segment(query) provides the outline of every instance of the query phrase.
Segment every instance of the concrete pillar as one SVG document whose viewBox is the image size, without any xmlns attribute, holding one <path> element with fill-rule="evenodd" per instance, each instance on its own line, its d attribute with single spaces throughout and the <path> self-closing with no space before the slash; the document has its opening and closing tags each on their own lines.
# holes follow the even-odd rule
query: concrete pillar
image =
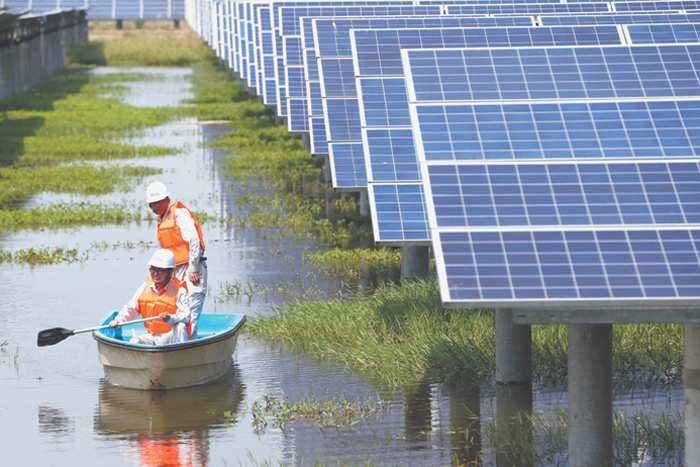
<svg viewBox="0 0 700 467">
<path fill-rule="evenodd" d="M 684 324 L 684 363 L 683 376 L 684 398 L 684 420 L 685 448 L 684 453 L 686 466 L 700 466 L 700 341 L 700 324 Z"/>
<path fill-rule="evenodd" d="M 568 389 L 569 423 L 568 443 L 570 467 L 611 467 L 613 458 L 612 441 L 612 336 L 613 328 L 611 324 L 571 324 L 568 328 L 568 374 L 569 378 Z"/>
<path fill-rule="evenodd" d="M 403 246 L 402 249 L 401 277 L 424 276 L 428 274 L 429 270 L 429 247 L 425 246 Z"/>
<path fill-rule="evenodd" d="M 174 29 L 180 29 L 180 20 L 178 19 L 174 19 L 173 21 Z"/>
<path fill-rule="evenodd" d="M 310 134 L 307 132 L 305 132 L 301 134 L 302 138 L 302 149 L 310 151 L 311 147 L 310 142 Z"/>
<path fill-rule="evenodd" d="M 532 378 L 532 358 L 531 325 L 512 324 L 512 318 L 513 310 L 509 308 L 496 308 L 494 317 L 495 321 L 496 343 L 496 381 L 500 384 L 530 385 Z"/>
<path fill-rule="evenodd" d="M 359 204 L 360 214 L 363 215 L 369 215 L 370 213 L 370 205 L 368 193 L 367 191 L 361 191 L 360 194 Z"/>
<path fill-rule="evenodd" d="M 123 20 L 119 19 L 117 19 L 116 22 L 116 29 L 118 30 L 122 30 L 123 28 Z"/>
</svg>

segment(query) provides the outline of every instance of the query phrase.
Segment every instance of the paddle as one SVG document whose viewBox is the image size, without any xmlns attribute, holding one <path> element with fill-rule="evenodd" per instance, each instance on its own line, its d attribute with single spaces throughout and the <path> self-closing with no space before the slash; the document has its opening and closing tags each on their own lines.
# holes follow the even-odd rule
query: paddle
<svg viewBox="0 0 700 467">
<path fill-rule="evenodd" d="M 39 347 L 55 345 L 73 335 L 103 329 L 109 328 L 109 325 L 95 327 L 78 330 L 71 330 L 64 328 L 55 328 L 44 330 L 39 332 L 37 338 L 37 344 Z M 154 317 L 128 321 L 121 324 L 122 327 L 127 325 L 136 324 L 161 319 L 159 315 Z"/>
</svg>

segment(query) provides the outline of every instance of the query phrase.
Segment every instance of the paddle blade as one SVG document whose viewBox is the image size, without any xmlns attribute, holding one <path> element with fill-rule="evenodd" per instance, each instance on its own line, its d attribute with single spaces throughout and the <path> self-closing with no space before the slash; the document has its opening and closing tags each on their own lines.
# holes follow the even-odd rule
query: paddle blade
<svg viewBox="0 0 700 467">
<path fill-rule="evenodd" d="M 37 338 L 37 344 L 39 347 L 48 346 L 54 345 L 60 342 L 73 335 L 74 331 L 69 329 L 61 328 L 54 328 L 45 330 L 39 332 Z"/>
</svg>

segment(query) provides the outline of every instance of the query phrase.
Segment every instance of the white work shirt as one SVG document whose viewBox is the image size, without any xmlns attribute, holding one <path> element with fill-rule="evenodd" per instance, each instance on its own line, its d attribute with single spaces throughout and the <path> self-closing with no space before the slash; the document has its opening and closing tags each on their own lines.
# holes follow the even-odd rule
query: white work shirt
<svg viewBox="0 0 700 467">
<path fill-rule="evenodd" d="M 154 283 L 148 284 L 148 281 L 143 283 L 136 291 L 134 295 L 122 308 L 118 314 L 114 318 L 117 322 L 122 323 L 133 320 L 141 314 L 138 302 L 146 287 L 150 287 L 155 292 L 156 298 L 166 293 L 172 282 L 172 277 L 167 285 L 162 291 L 158 291 Z M 177 309 L 177 313 L 169 318 L 165 323 L 171 326 L 180 323 L 189 323 L 191 314 L 188 290 L 184 287 L 180 287 L 178 291 L 176 299 Z"/>
<path fill-rule="evenodd" d="M 175 223 L 180 229 L 183 240 L 189 244 L 189 261 L 186 273 L 199 273 L 199 265 L 202 254 L 200 239 L 193 218 L 188 210 L 180 208 L 181 209 L 175 209 L 174 214 Z M 176 276 L 180 279 L 179 275 Z"/>
</svg>

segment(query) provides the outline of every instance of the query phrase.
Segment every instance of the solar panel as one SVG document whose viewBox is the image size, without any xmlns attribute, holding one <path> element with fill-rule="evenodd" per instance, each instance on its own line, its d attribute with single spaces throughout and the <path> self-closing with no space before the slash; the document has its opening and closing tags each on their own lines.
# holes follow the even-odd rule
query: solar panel
<svg viewBox="0 0 700 467">
<path fill-rule="evenodd" d="M 582 159 L 655 158 L 694 157 L 700 155 L 700 101 L 662 101 L 627 100 L 614 102 L 593 101 L 532 103 L 528 102 L 510 104 L 494 103 L 480 105 L 464 104 L 424 104 L 415 106 L 415 128 L 421 132 L 416 135 L 416 143 L 426 161 L 463 160 Z"/>
<path fill-rule="evenodd" d="M 306 99 L 296 99 L 288 98 L 287 101 L 289 118 L 288 116 L 288 127 L 290 133 L 304 133 L 309 131 L 309 119 L 307 103 Z"/>
<path fill-rule="evenodd" d="M 468 14 L 472 15 L 513 14 L 537 14 L 550 13 L 554 14 L 567 13 L 606 12 L 611 11 L 609 3 L 597 2 L 587 2 L 583 3 L 553 3 L 531 4 L 487 4 L 447 5 L 446 8 L 447 15 L 463 15 Z"/>
<path fill-rule="evenodd" d="M 677 23 L 685 23 L 700 22 L 700 14 L 630 14 L 613 13 L 609 14 L 573 16 L 540 16 L 537 23 L 543 26 L 564 25 L 584 25 L 617 24 Z"/>
<path fill-rule="evenodd" d="M 325 58 L 317 60 L 321 85 L 322 97 L 357 97 L 355 82 L 355 77 L 352 59 L 338 59 Z"/>
<path fill-rule="evenodd" d="M 375 183 L 367 185 L 369 197 L 372 201 L 373 208 L 371 211 L 375 242 L 380 246 L 413 246 L 430 246 L 430 234 L 423 190 L 421 183 Z"/>
<path fill-rule="evenodd" d="M 397 29 L 420 28 L 455 28 L 478 27 L 534 26 L 534 17 L 498 17 L 450 16 L 430 17 L 356 18 L 313 19 L 314 41 L 318 57 L 352 57 L 352 51 L 350 35 L 350 29 Z"/>
<path fill-rule="evenodd" d="M 700 24 L 696 23 L 691 23 L 687 24 L 672 24 L 633 25 L 626 26 L 627 33 L 632 43 L 637 44 L 654 44 L 667 43 L 700 42 Z"/>
<path fill-rule="evenodd" d="M 324 109 L 324 115 L 326 119 L 326 131 L 329 142 L 361 141 L 361 129 L 359 109 L 356 99 L 326 99 L 323 101 Z"/>
<path fill-rule="evenodd" d="M 512 49 L 508 52 L 542 52 L 541 57 L 575 57 L 576 70 L 568 69 L 570 83 L 583 84 L 584 93 L 572 100 L 562 93 L 538 100 L 499 92 L 486 103 L 478 91 L 457 102 L 411 102 L 411 108 L 434 245 L 443 302 L 453 306 L 522 306 L 653 306 L 661 297 L 668 303 L 687 305 L 700 296 L 698 250 L 700 246 L 700 167 L 700 96 L 680 80 L 698 80 L 695 68 L 696 46 L 610 46 L 582 48 Z M 464 49 L 462 67 L 468 81 L 491 76 L 483 55 L 469 55 L 475 49 Z M 494 69 L 499 82 L 521 66 L 539 67 L 537 61 L 499 63 Z M 564 83 L 554 76 L 564 71 L 552 65 L 539 71 L 541 82 Z M 445 81 L 456 75 L 451 57 L 441 63 Z M 411 55 L 417 57 L 425 51 L 404 51 L 408 73 L 418 69 L 418 62 L 409 63 Z M 622 81 L 632 81 L 642 93 L 621 94 Z M 615 65 L 633 64 L 636 72 L 623 74 Z M 579 60 L 595 49 L 604 60 Z M 411 99 L 415 81 L 410 76 L 407 80 Z M 440 125 L 453 139 L 439 137 Z M 602 89 L 615 90 L 615 94 L 597 94 Z M 476 140 L 466 135 L 476 133 Z"/>
<path fill-rule="evenodd" d="M 363 163 L 364 155 L 363 149 L 361 143 L 328 143 L 329 161 L 331 165 L 331 170 L 333 186 L 339 191 L 357 191 L 357 186 L 367 186 L 366 174 Z"/>
<path fill-rule="evenodd" d="M 660 98 L 700 96 L 700 83 L 698 76 L 700 45 L 649 45 L 628 47 L 620 46 L 529 49 L 467 49 L 461 50 L 411 51 L 408 55 L 411 77 L 409 89 L 414 89 L 416 101 L 568 99 Z"/>
<path fill-rule="evenodd" d="M 325 126 L 325 117 L 310 117 L 309 127 L 310 125 L 310 135 L 311 153 L 316 156 L 328 154 L 328 147 Z"/>
<path fill-rule="evenodd" d="M 550 163 L 543 162 L 432 164 L 426 166 L 426 183 L 430 185 L 436 228 L 469 227 L 491 227 L 596 226 L 615 225 L 622 226 L 700 223 L 700 198 L 697 191 L 700 186 L 699 160 L 687 159 L 683 162 L 628 162 L 602 163 L 597 161 Z"/>
<path fill-rule="evenodd" d="M 643 1 L 639 2 L 613 2 L 612 5 L 615 11 L 621 12 L 644 11 L 678 10 L 696 10 L 700 9 L 700 2 L 696 1 L 673 1 L 669 2 L 651 1 Z"/>
<path fill-rule="evenodd" d="M 368 180 L 373 181 L 383 182 L 396 181 L 416 182 L 421 180 L 420 173 L 414 140 L 413 128 L 362 128 L 363 144 L 365 151 L 365 163 L 368 168 Z"/>
<path fill-rule="evenodd" d="M 598 307 L 649 306 L 671 306 L 694 305 L 700 295 L 700 264 L 698 260 L 700 241 L 700 229 L 687 228 L 683 229 L 577 229 L 512 231 L 439 232 L 433 245 L 435 256 L 445 263 L 441 268 L 447 274 L 438 274 L 443 302 L 456 307 L 472 302 L 480 306 L 530 306 L 567 307 L 591 305 Z"/>
<path fill-rule="evenodd" d="M 447 29 L 407 29 L 385 30 L 352 30 L 354 48 L 356 60 L 355 66 L 358 75 L 366 76 L 371 75 L 403 75 L 403 68 L 400 51 L 407 48 L 422 49 L 426 48 L 491 47 L 520 47 L 529 46 L 534 47 L 561 44 L 571 45 L 606 44 L 622 44 L 621 30 L 614 26 L 582 26 L 578 27 L 562 26 L 543 28 L 525 28 L 519 27 Z"/>
</svg>

